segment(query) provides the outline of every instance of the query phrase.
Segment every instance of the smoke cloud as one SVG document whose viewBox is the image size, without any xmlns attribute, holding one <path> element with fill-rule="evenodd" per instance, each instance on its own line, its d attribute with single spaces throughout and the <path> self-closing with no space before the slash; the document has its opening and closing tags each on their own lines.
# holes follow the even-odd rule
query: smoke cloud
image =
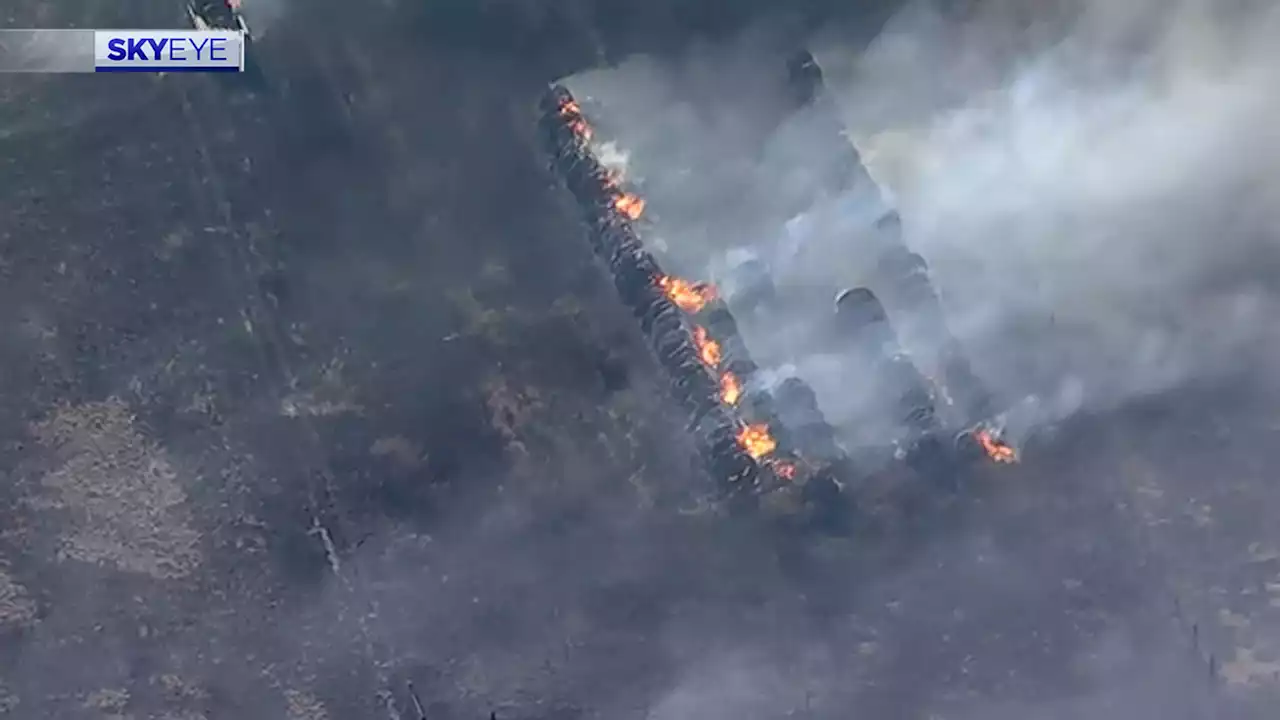
<svg viewBox="0 0 1280 720">
<path fill-rule="evenodd" d="M 968 17 L 952 20 L 926 6 L 911 7 L 893 21 L 867 51 L 855 56 L 831 44 L 819 56 L 869 164 L 902 208 L 910 243 L 929 260 L 948 303 L 953 326 L 988 373 L 1047 397 L 1073 395 L 1076 401 L 1098 408 L 1240 368 L 1242 352 L 1258 349 L 1275 303 L 1270 286 L 1276 245 L 1280 100 L 1274 94 L 1280 56 L 1272 41 L 1280 15 L 1273 4 L 1072 2 L 1049 3 L 1031 14 L 1012 3 L 989 3 Z"/>
<path fill-rule="evenodd" d="M 1062 1 L 1048 4 L 982 3 L 961 10 L 920 2 L 902 9 L 868 47 L 854 47 L 832 32 L 812 43 L 849 134 L 872 174 L 837 198 L 823 193 L 820 180 L 833 170 L 837 131 L 817 111 L 788 112 L 780 57 L 758 36 L 731 47 L 698 50 L 678 62 L 636 58 L 617 68 L 576 76 L 567 84 L 595 110 L 603 135 L 618 141 L 610 154 L 652 203 L 651 244 L 674 271 L 720 280 L 732 294 L 744 258 L 760 259 L 793 302 L 765 319 L 744 313 L 743 329 L 754 352 L 771 365 L 799 373 L 815 387 L 830 418 L 873 445 L 894 433 L 881 406 L 851 383 L 824 324 L 835 291 L 861 283 L 876 287 L 877 224 L 893 206 L 902 212 L 906 244 L 927 259 L 953 331 L 1006 405 L 1020 404 L 1024 425 L 1058 421 L 1079 410 L 1106 410 L 1138 397 L 1241 370 L 1270 345 L 1265 323 L 1276 303 L 1268 283 L 1275 261 L 1277 126 L 1280 104 L 1275 95 L 1280 53 L 1272 42 L 1280 15 L 1271 4 Z M 912 320 L 888 307 L 896 325 Z"/>
</svg>

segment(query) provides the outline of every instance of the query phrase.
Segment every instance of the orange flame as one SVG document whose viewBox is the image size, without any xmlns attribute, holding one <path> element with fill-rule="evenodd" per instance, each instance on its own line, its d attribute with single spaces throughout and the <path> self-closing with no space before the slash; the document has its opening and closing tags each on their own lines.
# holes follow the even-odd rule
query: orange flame
<svg viewBox="0 0 1280 720">
<path fill-rule="evenodd" d="M 728 405 L 732 406 L 736 406 L 740 400 L 742 395 L 742 391 L 741 382 L 734 373 L 728 372 L 724 372 L 720 379 L 720 393 L 722 401 Z"/>
<path fill-rule="evenodd" d="M 646 201 L 637 195 L 623 192 L 617 195 L 614 200 L 614 207 L 625 216 L 629 219 L 634 221 L 640 218 L 646 206 Z"/>
<path fill-rule="evenodd" d="M 774 452 L 777 447 L 777 441 L 773 438 L 766 424 L 751 424 L 742 426 L 736 436 L 737 442 L 754 460 L 761 460 Z"/>
<path fill-rule="evenodd" d="M 788 481 L 794 480 L 796 475 L 797 469 L 796 464 L 786 461 L 779 460 L 772 463 L 772 468 L 775 474 L 781 479 Z"/>
<path fill-rule="evenodd" d="M 989 458 L 998 463 L 1007 464 L 1016 463 L 1018 459 L 1017 450 L 1001 441 L 990 431 L 986 429 L 979 429 L 974 435 Z"/>
<path fill-rule="evenodd" d="M 679 278 L 671 276 L 662 276 L 657 281 L 659 286 L 670 300 L 687 313 L 697 313 L 709 302 L 715 299 L 716 295 L 715 288 L 704 283 L 695 283 Z"/>
<path fill-rule="evenodd" d="M 592 130 L 582 113 L 581 107 L 573 99 L 567 99 L 560 104 L 559 111 L 560 117 L 566 120 L 573 134 L 582 142 L 589 142 L 592 137 Z"/>
<path fill-rule="evenodd" d="M 719 366 L 723 356 L 719 343 L 712 339 L 706 329 L 700 326 L 695 326 L 693 336 L 700 358 L 704 364 L 713 369 Z"/>
</svg>

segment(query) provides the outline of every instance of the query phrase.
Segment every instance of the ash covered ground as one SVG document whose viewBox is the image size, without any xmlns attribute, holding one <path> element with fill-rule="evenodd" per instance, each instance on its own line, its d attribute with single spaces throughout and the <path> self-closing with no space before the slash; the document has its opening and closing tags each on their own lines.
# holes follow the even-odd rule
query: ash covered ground
<svg viewBox="0 0 1280 720">
<path fill-rule="evenodd" d="M 784 15 L 744 5 L 623 4 L 379 6 L 356 18 L 337 4 L 259 9 L 269 92 L 249 98 L 214 77 L 5 78 L 0 120 L 3 168 L 0 449 L 0 712 L 19 719 L 414 718 L 409 682 L 434 718 L 817 718 L 1145 718 L 1261 716 L 1276 702 L 1280 561 L 1273 480 L 1276 386 L 1266 313 L 1189 323 L 1206 346 L 1230 343 L 1230 354 L 1198 353 L 1151 387 L 1103 372 L 1119 401 L 1081 403 L 1036 458 L 983 484 L 956 512 L 884 543 L 784 536 L 766 526 L 709 512 L 696 501 L 705 483 L 632 320 L 622 311 L 534 142 L 535 101 L 549 80 L 639 51 L 675 58 L 692 36 L 752 23 L 778 28 Z M 1198 281 L 1270 295 L 1260 275 L 1276 226 L 1264 203 L 1268 176 L 1205 172 L 1206 218 L 1244 218 L 1181 235 L 1163 256 L 1175 267 L 1142 290 L 1178 309 Z M 175 26 L 181 8 L 23 3 L 10 10 L 9 26 Z M 921 51 L 954 37 L 961 56 L 1023 31 L 930 12 L 900 21 L 920 74 L 955 57 Z M 861 48 L 888 13 L 811 6 L 796 27 Z M 900 184 L 904 211 L 943 225 L 973 197 L 908 190 L 942 182 L 927 170 Z M 1042 232 L 1022 209 L 1054 194 L 1042 189 L 1010 215 L 960 215 L 970 236 Z M 1258 162 L 1274 153 L 1274 133 L 1221 122 L 1199 132 L 1234 134 Z M 1031 351 L 986 367 L 1035 387 L 1047 366 Z M 927 128 L 899 144 L 946 171 L 941 130 Z M 916 102 L 855 128 L 922 127 Z M 1229 257 L 1202 277 L 1181 267 L 1210 243 Z M 966 336 L 987 350 L 1007 346 L 1010 324 L 994 324 Z M 1010 306 L 1026 288 L 1010 280 L 969 307 Z M 932 234 L 923 248 L 947 268 L 945 233 Z M 1029 332 L 1026 347 L 1057 357 L 1060 346 Z M 1240 75 L 1205 71 L 1209 86 L 1238 87 Z M 1127 314 L 1108 333 L 1130 333 L 1147 315 Z M 1070 305 L 1072 283 L 1062 282 L 1048 305 Z M 1132 33 L 1169 22 L 1135 13 Z M 907 78 L 881 43 L 875 61 Z M 1013 43 L 1012 59 L 1041 57 Z M 1217 55 L 1191 64 L 1220 70 Z"/>
</svg>

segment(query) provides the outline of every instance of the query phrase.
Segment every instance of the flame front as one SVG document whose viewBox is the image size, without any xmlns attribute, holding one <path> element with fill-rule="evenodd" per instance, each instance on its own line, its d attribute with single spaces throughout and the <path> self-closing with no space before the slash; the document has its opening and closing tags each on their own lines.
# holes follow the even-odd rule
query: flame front
<svg viewBox="0 0 1280 720">
<path fill-rule="evenodd" d="M 574 135 L 583 143 L 589 142 L 592 137 L 592 130 L 582 113 L 581 108 L 577 102 L 571 99 L 567 99 L 561 103 L 559 110 L 560 117 L 566 121 Z"/>
<path fill-rule="evenodd" d="M 639 196 L 631 193 L 621 192 L 614 197 L 614 207 L 630 220 L 637 220 L 642 216 L 647 202 Z"/>
<path fill-rule="evenodd" d="M 720 392 L 722 401 L 728 405 L 732 406 L 736 406 L 740 400 L 742 395 L 742 391 L 741 382 L 733 372 L 724 372 L 720 378 Z"/>
<path fill-rule="evenodd" d="M 673 276 L 663 276 L 658 279 L 658 284 L 666 296 L 682 310 L 691 314 L 699 312 L 705 305 L 715 299 L 716 293 L 713 287 L 704 283 L 695 283 Z"/>
<path fill-rule="evenodd" d="M 999 440 L 989 429 L 979 429 L 974 435 L 988 457 L 998 463 L 1008 464 L 1018 462 L 1017 450 Z"/>
<path fill-rule="evenodd" d="M 742 426 L 736 436 L 737 441 L 752 459 L 759 461 L 771 454 L 777 449 L 777 442 L 770 433 L 766 424 L 751 424 Z"/>
<path fill-rule="evenodd" d="M 693 338 L 700 358 L 707 367 L 713 369 L 718 367 L 723 357 L 720 345 L 710 337 L 708 331 L 700 326 L 694 327 Z"/>
</svg>

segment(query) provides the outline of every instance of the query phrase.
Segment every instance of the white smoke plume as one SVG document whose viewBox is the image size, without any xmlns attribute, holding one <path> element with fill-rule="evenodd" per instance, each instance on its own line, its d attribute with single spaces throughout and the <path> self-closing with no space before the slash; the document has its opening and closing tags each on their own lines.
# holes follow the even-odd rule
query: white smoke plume
<svg viewBox="0 0 1280 720">
<path fill-rule="evenodd" d="M 1049 4 L 987 3 L 959 19 L 920 4 L 901 13 L 865 53 L 849 53 L 830 43 L 819 56 L 874 174 L 892 190 L 907 222 L 908 241 L 928 259 L 947 298 L 953 326 L 988 372 L 1050 397 L 1072 387 L 1077 399 L 1096 407 L 1239 368 L 1239 356 L 1267 333 L 1275 302 L 1269 286 L 1278 241 L 1280 182 L 1280 98 L 1273 90 L 1280 77 L 1280 50 L 1273 41 L 1280 19 L 1274 4 L 1068 0 Z"/>
<path fill-rule="evenodd" d="M 605 132 L 631 153 L 628 170 L 652 201 L 660 243 L 677 271 L 715 276 L 735 253 L 755 254 L 791 285 L 829 299 L 832 288 L 874 282 L 873 225 L 892 203 L 902 211 L 907 245 L 927 259 L 953 330 L 984 377 L 1010 401 L 1033 394 L 1035 422 L 1056 421 L 1080 409 L 1105 410 L 1126 400 L 1239 370 L 1266 347 L 1274 301 L 1269 285 L 1277 244 L 1280 141 L 1280 49 L 1271 41 L 1280 25 L 1274 3 L 1238 3 L 1065 0 L 1044 4 L 989 2 L 958 8 L 918 2 L 898 13 L 869 47 L 856 47 L 831 33 L 813 45 L 849 132 L 875 178 L 841 198 L 813 195 L 814 177 L 837 141 L 803 111 L 772 131 L 784 104 L 775 57 L 738 47 L 703 50 L 674 65 L 645 59 L 571 79 L 570 87 L 604 108 Z M 874 432 L 877 414 L 840 377 L 819 337 L 821 302 L 810 302 L 762 329 L 743 323 L 754 352 L 793 360 L 817 390 L 833 420 Z"/>
</svg>

